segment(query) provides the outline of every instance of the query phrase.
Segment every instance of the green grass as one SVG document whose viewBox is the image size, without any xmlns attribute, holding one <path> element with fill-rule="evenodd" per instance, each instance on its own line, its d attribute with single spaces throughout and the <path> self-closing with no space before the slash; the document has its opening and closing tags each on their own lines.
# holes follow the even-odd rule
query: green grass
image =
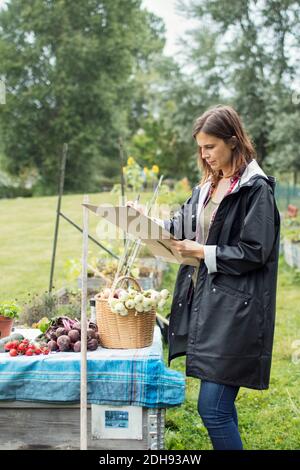
<svg viewBox="0 0 300 470">
<path fill-rule="evenodd" d="M 300 297 L 300 282 L 299 277 L 292 268 L 288 267 L 281 256 L 279 267 L 276 322 L 270 385 L 268 390 L 261 391 L 243 388 L 240 389 L 236 402 L 238 412 L 240 433 L 244 444 L 244 448 L 250 450 L 276 450 L 298 449 L 300 440 L 300 359 L 297 364 L 292 361 L 292 354 L 297 351 L 293 345 L 293 341 L 300 340 L 300 317 L 299 313 Z M 166 443 L 168 449 L 201 450 L 212 449 L 208 435 L 197 412 L 197 403 L 200 386 L 200 380 L 192 377 L 186 377 L 186 402 L 180 407 L 167 409 L 166 426 Z M 171 362 L 171 368 L 185 373 L 185 357 L 180 357 Z M 177 268 L 172 266 L 172 274 L 168 276 L 166 287 L 172 290 L 176 274 Z M 167 361 L 167 347 L 164 348 L 165 361 Z"/>
<path fill-rule="evenodd" d="M 291 355 L 297 351 L 293 347 L 293 341 L 300 340 L 300 317 L 299 313 L 300 297 L 300 283 L 299 274 L 287 266 L 281 257 L 279 268 L 276 323 L 270 388 L 264 392 L 241 388 L 237 400 L 237 405 L 241 435 L 246 449 L 298 449 L 300 440 L 300 363 L 293 363 Z M 57 197 L 42 197 L 44 198 L 1 200 L 0 223 L 0 270 L 1 274 L 0 299 L 24 299 L 29 291 L 40 293 L 48 289 Z M 186 402 L 181 406 L 167 410 L 166 431 L 166 444 L 168 449 L 212 449 L 210 441 L 197 411 L 197 401 L 200 384 L 198 379 L 186 377 Z M 61 218 L 54 280 L 56 289 L 68 284 L 64 265 L 68 258 L 80 258 L 82 238 L 80 233 Z M 63 197 L 62 211 L 77 223 L 82 224 L 81 194 Z M 116 202 L 118 197 L 103 193 L 90 195 L 90 203 Z M 172 265 L 164 280 L 164 287 L 173 290 L 178 266 Z M 185 356 L 172 361 L 171 368 L 185 373 Z M 90 233 L 95 236 L 96 228 L 99 219 L 90 213 Z M 101 255 L 100 250 L 90 242 L 89 248 L 92 254 Z M 164 351 L 165 361 L 167 361 L 167 350 L 165 346 Z"/>
<path fill-rule="evenodd" d="M 28 292 L 35 292 L 39 293 L 48 289 L 56 213 L 57 197 L 38 197 L 36 198 L 27 198 L 5 199 L 0 201 L 0 270 L 1 274 L 0 293 L 0 301 L 16 298 L 24 300 Z M 67 277 L 68 273 L 65 267 L 66 261 L 70 258 L 76 258 L 81 259 L 82 247 L 82 234 L 62 218 L 60 218 L 59 233 L 56 256 L 54 282 L 55 290 L 69 283 Z M 83 195 L 68 195 L 63 197 L 61 211 L 81 227 L 82 225 L 82 209 Z M 107 193 L 89 194 L 89 199 L 91 204 L 117 203 L 118 196 Z M 100 242 L 107 246 L 107 243 L 97 237 L 96 229 L 100 219 L 91 211 L 89 217 L 90 234 Z M 103 251 L 90 241 L 89 248 L 91 256 L 103 256 Z M 149 199 L 149 195 L 143 194 L 141 198 L 142 203 Z M 127 199 L 135 197 L 135 195 L 129 195 Z"/>
</svg>

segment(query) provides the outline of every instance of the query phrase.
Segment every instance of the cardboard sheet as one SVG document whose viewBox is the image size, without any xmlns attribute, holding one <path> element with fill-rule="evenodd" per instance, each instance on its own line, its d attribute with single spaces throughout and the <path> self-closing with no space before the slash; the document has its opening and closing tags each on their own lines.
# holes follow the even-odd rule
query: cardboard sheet
<svg viewBox="0 0 300 470">
<path fill-rule="evenodd" d="M 148 246 L 153 255 L 161 258 L 168 262 L 180 264 L 185 264 L 193 266 L 199 266 L 199 260 L 194 257 L 183 257 L 171 248 L 170 243 L 170 239 L 175 239 L 173 235 L 151 218 L 143 214 L 142 214 L 132 207 L 128 206 L 114 206 L 102 205 L 98 206 L 90 204 L 82 204 L 97 215 L 104 218 L 108 221 L 132 236 L 137 239 L 141 239 L 142 243 Z"/>
</svg>

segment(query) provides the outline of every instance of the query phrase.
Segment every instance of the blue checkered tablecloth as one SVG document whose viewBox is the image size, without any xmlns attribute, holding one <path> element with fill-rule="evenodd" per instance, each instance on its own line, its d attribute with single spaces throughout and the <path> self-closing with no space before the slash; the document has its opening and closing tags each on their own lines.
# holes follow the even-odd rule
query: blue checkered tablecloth
<svg viewBox="0 0 300 470">
<path fill-rule="evenodd" d="M 167 368 L 163 360 L 163 353 L 160 329 L 155 325 L 153 344 L 146 348 L 128 350 L 99 348 L 95 351 L 88 351 L 87 358 L 88 403 L 95 404 L 130 405 L 149 407 L 163 408 L 181 405 L 185 398 L 185 376 L 181 373 Z M 10 357 L 8 353 L 0 353 L 0 400 L 38 401 L 56 403 L 66 402 L 75 403 L 80 402 L 80 354 L 72 352 L 57 352 L 47 355 Z M 22 333 L 26 338 L 26 329 Z"/>
</svg>

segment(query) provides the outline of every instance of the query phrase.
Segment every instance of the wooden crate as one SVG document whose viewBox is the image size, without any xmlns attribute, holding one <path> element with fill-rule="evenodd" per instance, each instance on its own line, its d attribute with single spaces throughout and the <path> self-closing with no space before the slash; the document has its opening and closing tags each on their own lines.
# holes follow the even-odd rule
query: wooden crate
<svg viewBox="0 0 300 470">
<path fill-rule="evenodd" d="M 12 402 L 0 401 L 0 450 L 43 449 L 59 449 L 63 450 L 80 449 L 80 405 L 60 404 L 16 401 Z M 165 409 L 160 409 L 129 406 L 91 405 L 88 409 L 88 449 L 101 450 L 149 450 L 164 449 Z M 116 427 L 114 423 L 116 413 L 120 413 L 121 423 L 116 420 Z M 103 419 L 106 412 L 107 421 L 107 427 Z"/>
</svg>

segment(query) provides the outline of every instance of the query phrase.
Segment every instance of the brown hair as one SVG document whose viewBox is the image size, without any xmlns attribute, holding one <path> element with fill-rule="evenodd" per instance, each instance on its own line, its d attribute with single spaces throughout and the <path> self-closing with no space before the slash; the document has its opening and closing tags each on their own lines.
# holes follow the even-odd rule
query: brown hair
<svg viewBox="0 0 300 470">
<path fill-rule="evenodd" d="M 244 129 L 241 119 L 235 110 L 231 106 L 218 104 L 217 106 L 210 108 L 195 120 L 192 135 L 196 141 L 196 135 L 201 131 L 221 139 L 228 143 L 233 136 L 236 137 L 235 141 L 236 145 L 232 153 L 232 174 L 229 176 L 234 176 L 241 174 L 251 160 L 256 158 L 256 152 L 250 138 Z M 198 163 L 200 169 L 202 165 L 203 174 L 200 183 L 201 187 L 207 181 L 210 176 L 212 177 L 212 184 L 215 186 L 223 175 L 221 170 L 215 172 L 201 156 L 201 149 L 199 146 L 198 151 L 199 156 Z"/>
</svg>

